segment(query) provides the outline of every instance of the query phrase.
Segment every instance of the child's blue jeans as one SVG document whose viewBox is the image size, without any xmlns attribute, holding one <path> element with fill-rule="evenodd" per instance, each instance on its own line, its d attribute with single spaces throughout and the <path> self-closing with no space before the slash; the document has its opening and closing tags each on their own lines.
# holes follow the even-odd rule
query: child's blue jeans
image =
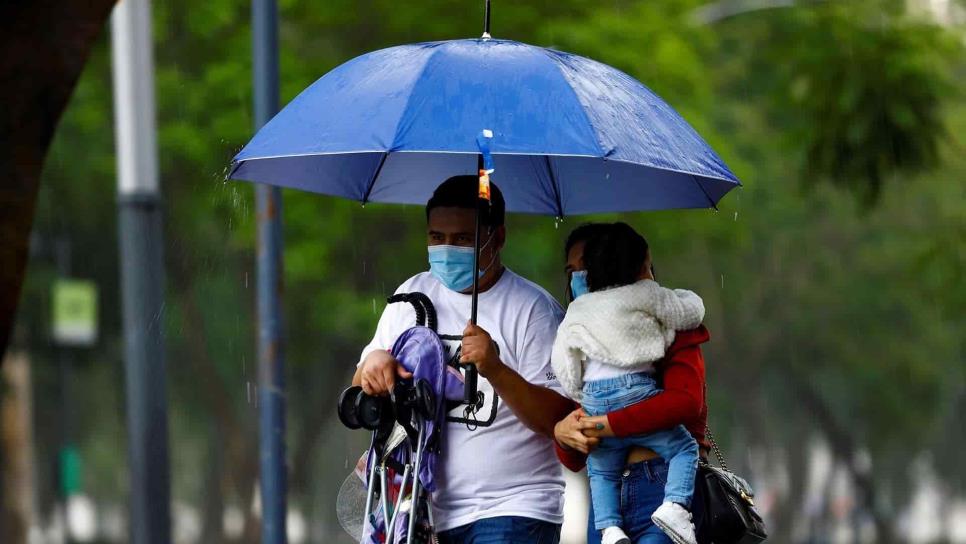
<svg viewBox="0 0 966 544">
<path fill-rule="evenodd" d="M 605 438 L 589 456 L 587 466 L 590 483 L 595 527 L 599 530 L 614 526 L 622 527 L 621 506 L 621 478 L 629 449 L 634 446 L 642 446 L 652 450 L 667 461 L 668 471 L 664 500 L 689 506 L 693 495 L 698 456 L 698 445 L 682 424 L 674 428 L 649 434 L 618 438 Z M 660 392 L 654 379 L 648 373 L 635 373 L 607 379 L 590 381 L 584 384 L 582 406 L 590 416 L 603 415 L 641 401 Z"/>
</svg>

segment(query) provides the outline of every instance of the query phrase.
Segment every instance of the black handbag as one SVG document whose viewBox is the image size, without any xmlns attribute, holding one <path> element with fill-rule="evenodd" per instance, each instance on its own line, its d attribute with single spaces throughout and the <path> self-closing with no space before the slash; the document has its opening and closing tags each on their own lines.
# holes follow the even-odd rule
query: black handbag
<svg viewBox="0 0 966 544">
<path fill-rule="evenodd" d="M 699 463 L 696 484 L 700 489 L 696 490 L 696 496 L 703 504 L 703 511 L 696 523 L 698 542 L 702 544 L 755 544 L 765 541 L 767 535 L 763 519 L 754 507 L 754 494 L 752 488 L 744 479 L 729 471 L 720 450 L 715 442 L 709 428 L 706 433 L 719 466 L 715 467 L 703 461 Z"/>
</svg>

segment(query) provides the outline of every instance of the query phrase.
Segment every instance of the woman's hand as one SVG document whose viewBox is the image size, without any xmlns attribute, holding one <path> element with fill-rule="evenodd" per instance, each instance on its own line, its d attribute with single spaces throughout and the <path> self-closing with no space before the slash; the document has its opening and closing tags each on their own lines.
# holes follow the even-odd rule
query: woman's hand
<svg viewBox="0 0 966 544">
<path fill-rule="evenodd" d="M 581 419 L 584 424 L 584 429 L 583 434 L 590 438 L 599 438 L 612 437 L 616 436 L 611 427 L 607 416 L 588 416 Z"/>
<path fill-rule="evenodd" d="M 599 439 L 585 434 L 587 432 L 596 427 L 597 423 L 588 421 L 592 418 L 587 417 L 583 409 L 579 408 L 569 414 L 563 419 L 556 423 L 554 430 L 554 439 L 564 448 L 578 451 L 584 454 L 588 454 L 596 448 L 599 444 Z"/>
</svg>

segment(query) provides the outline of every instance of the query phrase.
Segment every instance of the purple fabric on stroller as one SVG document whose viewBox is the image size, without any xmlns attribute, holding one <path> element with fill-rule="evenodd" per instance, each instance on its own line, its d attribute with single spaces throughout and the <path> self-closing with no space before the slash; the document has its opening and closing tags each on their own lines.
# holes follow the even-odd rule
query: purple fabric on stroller
<svg viewBox="0 0 966 544">
<path fill-rule="evenodd" d="M 438 444 L 438 435 L 444 423 L 447 400 L 461 401 L 463 397 L 463 378 L 460 372 L 446 364 L 445 348 L 436 332 L 429 328 L 417 325 L 405 331 L 397 339 L 390 352 L 409 371 L 413 373 L 414 384 L 423 378 L 428 382 L 435 396 L 436 403 L 435 418 L 427 422 L 423 434 L 425 443 L 433 439 Z M 419 477 L 425 489 L 430 492 L 435 491 L 434 475 L 438 457 L 437 448 L 424 448 L 424 454 L 421 464 Z"/>
</svg>

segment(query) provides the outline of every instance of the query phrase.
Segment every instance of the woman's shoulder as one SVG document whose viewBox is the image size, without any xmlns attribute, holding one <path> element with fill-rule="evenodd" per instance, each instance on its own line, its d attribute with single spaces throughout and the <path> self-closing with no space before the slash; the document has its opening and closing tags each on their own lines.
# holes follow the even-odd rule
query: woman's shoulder
<svg viewBox="0 0 966 544">
<path fill-rule="evenodd" d="M 710 340 L 710 332 L 704 324 L 701 324 L 697 327 L 689 330 L 679 331 L 676 332 L 674 341 L 668 349 L 668 354 L 690 347 L 700 346 Z"/>
</svg>

